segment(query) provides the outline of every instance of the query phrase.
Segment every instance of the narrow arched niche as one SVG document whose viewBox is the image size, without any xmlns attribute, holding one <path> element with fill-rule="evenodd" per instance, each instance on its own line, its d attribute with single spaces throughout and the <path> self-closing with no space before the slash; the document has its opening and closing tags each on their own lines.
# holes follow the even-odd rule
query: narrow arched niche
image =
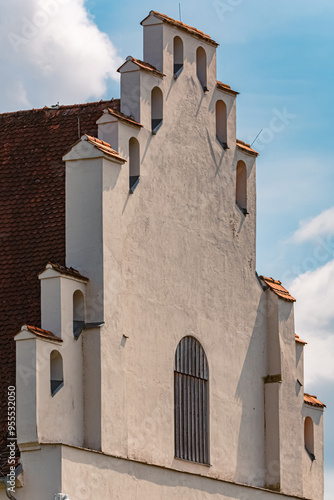
<svg viewBox="0 0 334 500">
<path fill-rule="evenodd" d="M 305 447 L 309 454 L 313 461 L 315 459 L 314 450 L 314 426 L 313 421 L 311 417 L 307 417 L 305 418 L 304 427 L 304 439 Z"/>
<path fill-rule="evenodd" d="M 227 149 L 227 110 L 225 102 L 219 99 L 216 103 L 216 136 L 221 145 L 226 149 Z"/>
<path fill-rule="evenodd" d="M 245 163 L 242 161 L 237 162 L 236 175 L 236 203 L 241 210 L 246 216 L 247 212 L 247 171 Z"/>
<path fill-rule="evenodd" d="M 183 44 L 182 40 L 179 36 L 175 36 L 173 42 L 173 59 L 174 63 L 173 67 L 174 77 L 178 77 L 182 71 L 184 62 L 183 59 L 184 58 L 183 53 Z"/>
<path fill-rule="evenodd" d="M 140 174 L 140 146 L 138 140 L 133 137 L 129 141 L 129 185 L 130 193 L 133 193 L 139 182 Z"/>
<path fill-rule="evenodd" d="M 163 95 L 161 89 L 158 87 L 153 87 L 151 94 L 151 112 L 152 130 L 152 134 L 156 134 L 158 130 L 161 126 L 163 121 Z"/>
<path fill-rule="evenodd" d="M 79 337 L 84 327 L 85 323 L 84 297 L 83 293 L 79 290 L 76 290 L 73 295 L 73 333 L 75 338 Z"/>
<path fill-rule="evenodd" d="M 201 47 L 198 47 L 197 51 L 196 52 L 196 60 L 197 76 L 201 84 L 203 89 L 206 93 L 207 89 L 207 61 L 206 54 L 205 50 Z"/>
<path fill-rule="evenodd" d="M 53 396 L 62 388 L 64 384 L 63 369 L 63 360 L 61 354 L 57 350 L 53 350 L 50 355 L 50 383 L 51 395 Z"/>
</svg>

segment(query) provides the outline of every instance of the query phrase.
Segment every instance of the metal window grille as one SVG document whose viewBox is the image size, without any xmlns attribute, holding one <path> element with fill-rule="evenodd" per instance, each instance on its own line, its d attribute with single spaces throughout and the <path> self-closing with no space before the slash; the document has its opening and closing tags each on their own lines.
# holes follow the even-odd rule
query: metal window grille
<svg viewBox="0 0 334 500">
<path fill-rule="evenodd" d="M 188 336 L 182 339 L 178 345 L 175 356 L 174 386 L 175 408 L 175 457 L 204 464 L 209 464 L 209 425 L 208 421 L 209 387 L 209 373 L 207 359 L 204 351 L 200 343 L 194 337 Z"/>
</svg>

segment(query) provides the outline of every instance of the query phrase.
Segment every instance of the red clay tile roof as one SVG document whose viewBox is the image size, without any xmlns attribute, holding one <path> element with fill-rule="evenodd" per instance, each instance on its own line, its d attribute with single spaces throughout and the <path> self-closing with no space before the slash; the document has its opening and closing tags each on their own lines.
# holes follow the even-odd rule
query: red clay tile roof
<svg viewBox="0 0 334 500">
<path fill-rule="evenodd" d="M 1 257 L 0 294 L 0 311 L 2 322 L 0 333 L 0 454 L 6 445 L 7 386 L 15 384 L 15 343 L 13 339 L 24 323 L 40 326 L 40 285 L 38 274 L 47 261 L 52 261 L 65 265 L 65 172 L 62 157 L 82 134 L 97 135 L 96 121 L 100 118 L 106 108 L 119 110 L 120 104 L 118 99 L 92 103 L 62 106 L 57 109 L 44 108 L 40 109 L 0 114 L 0 235 Z"/>
<path fill-rule="evenodd" d="M 81 140 L 87 141 L 99 150 L 105 154 L 112 157 L 124 162 L 127 161 L 119 155 L 118 152 L 111 148 L 110 144 L 104 141 L 92 136 L 85 134 L 85 135 L 81 137 Z"/>
<path fill-rule="evenodd" d="M 107 111 L 112 115 L 119 119 L 120 120 L 130 124 L 133 125 L 140 127 L 143 127 L 143 125 L 136 121 L 132 118 L 131 117 L 124 114 L 119 111 L 114 110 L 109 108 Z"/>
<path fill-rule="evenodd" d="M 216 84 L 218 89 L 230 93 L 234 95 L 239 95 L 239 92 L 232 90 L 230 86 L 221 82 L 222 81 L 217 81 Z"/>
<path fill-rule="evenodd" d="M 217 47 L 219 44 L 213 40 L 210 36 L 195 28 L 185 24 L 168 16 L 152 10 L 149 15 L 153 14 L 157 18 L 171 25 L 179 28 L 198 38 L 203 40 Z M 149 16 L 148 16 L 140 23 L 142 24 Z"/>
<path fill-rule="evenodd" d="M 15 458 L 15 464 L 10 464 L 8 462 L 8 458 L 9 460 L 10 453 L 9 449 L 5 450 L 1 452 L 0 461 L 0 478 L 10 473 L 10 466 L 13 465 L 15 466 L 15 468 L 19 465 L 20 461 L 20 454 L 18 449 L 17 447 Z"/>
<path fill-rule="evenodd" d="M 259 154 L 256 150 L 252 149 L 249 144 L 237 139 L 236 141 L 237 145 L 237 147 L 244 151 L 245 151 L 256 156 L 260 155 Z"/>
<path fill-rule="evenodd" d="M 295 335 L 295 342 L 298 343 L 305 345 L 308 343 L 306 342 L 301 339 L 300 338 L 296 333 Z"/>
<path fill-rule="evenodd" d="M 46 270 L 47 269 L 52 269 L 62 274 L 77 278 L 78 279 L 84 281 L 89 281 L 89 278 L 86 277 L 80 274 L 81 273 L 72 267 L 67 267 L 62 265 L 49 262 L 48 262 L 46 266 L 43 269 L 40 274 Z"/>
<path fill-rule="evenodd" d="M 287 301 L 291 302 L 295 302 L 296 300 L 295 298 L 291 296 L 289 292 L 283 287 L 280 281 L 277 281 L 272 278 L 269 278 L 264 276 L 260 276 L 260 280 L 261 278 L 275 294 Z"/>
<path fill-rule="evenodd" d="M 320 407 L 325 408 L 326 406 L 325 404 L 318 400 L 316 396 L 314 395 L 310 395 L 306 393 L 304 395 L 304 403 L 315 407 Z"/>
<path fill-rule="evenodd" d="M 49 340 L 53 340 L 59 342 L 63 342 L 63 340 L 57 336 L 55 335 L 50 331 L 45 330 L 34 326 L 28 325 L 24 325 L 21 329 L 26 329 L 30 332 L 39 337 L 49 339 Z"/>
<path fill-rule="evenodd" d="M 137 65 L 140 68 L 144 70 L 152 73 L 160 77 L 164 77 L 165 75 L 152 65 L 143 61 L 137 59 L 131 56 L 128 56 L 125 63 L 124 63 L 119 67 L 117 71 L 119 72 L 121 68 L 125 65 L 127 61 L 130 61 Z"/>
</svg>

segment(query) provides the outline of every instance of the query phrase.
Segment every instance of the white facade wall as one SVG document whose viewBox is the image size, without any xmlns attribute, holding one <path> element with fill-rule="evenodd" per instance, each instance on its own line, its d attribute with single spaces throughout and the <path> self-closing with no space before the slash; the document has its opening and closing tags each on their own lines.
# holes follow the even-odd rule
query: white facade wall
<svg viewBox="0 0 334 500">
<path fill-rule="evenodd" d="M 266 375 L 266 362 L 262 354 L 265 343 L 265 315 L 261 308 L 261 288 L 255 276 L 255 173 L 254 158 L 236 149 L 235 126 L 235 97 L 216 89 L 216 65 L 215 48 L 165 25 L 161 26 L 164 38 L 164 62 L 160 66 L 166 75 L 163 79 L 141 70 L 131 62 L 126 63 L 122 73 L 122 105 L 136 108 L 138 103 L 127 102 L 123 89 L 131 72 L 140 73 L 141 86 L 140 93 L 134 93 L 140 103 L 141 130 L 119 122 L 118 133 L 112 132 L 108 137 L 107 118 L 103 117 L 99 132 L 102 139 L 107 141 L 127 159 L 130 136 L 138 137 L 142 159 L 140 183 L 133 196 L 128 194 L 128 162 L 122 169 L 114 192 L 105 190 L 106 213 L 110 214 L 118 192 L 120 201 L 116 217 L 106 216 L 105 246 L 112 255 L 121 244 L 122 259 L 121 268 L 105 263 L 106 278 L 111 294 L 117 282 L 123 283 L 117 300 L 113 298 L 105 308 L 106 314 L 102 350 L 102 399 L 105 409 L 102 449 L 108 453 L 115 452 L 159 464 L 258 485 L 264 485 L 264 417 L 262 377 Z M 193 335 L 203 344 L 210 366 L 210 424 L 211 468 L 174 459 L 174 409 L 173 386 L 175 348 L 184 335 Z M 248 171 L 248 212 L 246 219 L 235 204 L 235 171 L 238 159 L 245 161 Z M 230 149 L 225 151 L 216 139 L 215 106 L 216 99 L 224 99 L 228 110 L 228 142 Z M 158 85 L 164 96 L 163 125 L 154 137 L 151 133 L 151 90 Z M 196 49 L 200 45 L 207 51 L 209 92 L 204 94 L 196 74 Z M 173 76 L 172 38 L 177 34 L 184 40 L 184 70 L 176 81 Z M 122 334 L 129 337 L 121 347 Z"/>
</svg>

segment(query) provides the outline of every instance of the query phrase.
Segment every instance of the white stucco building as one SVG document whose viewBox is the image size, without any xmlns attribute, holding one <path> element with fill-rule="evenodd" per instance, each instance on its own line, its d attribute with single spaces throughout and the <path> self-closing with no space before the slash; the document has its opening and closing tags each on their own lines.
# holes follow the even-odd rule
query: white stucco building
<svg viewBox="0 0 334 500">
<path fill-rule="evenodd" d="M 93 499 L 142 500 L 232 500 L 290 498 L 323 499 L 323 404 L 314 396 L 304 395 L 303 341 L 294 333 L 294 299 L 280 282 L 256 274 L 256 151 L 236 138 L 236 92 L 216 79 L 216 42 L 202 32 L 153 11 L 142 22 L 144 34 L 143 61 L 129 56 L 121 67 L 121 92 L 119 109 L 107 107 L 97 121 L 98 138 L 86 134 L 62 154 L 66 170 L 66 264 L 41 262 L 41 328 L 25 325 L 16 335 L 17 442 L 21 453 L 14 491 L 6 493 L 18 500 L 89 500 Z M 0 500 L 6 498 L 5 479 L 1 479 Z"/>
</svg>

